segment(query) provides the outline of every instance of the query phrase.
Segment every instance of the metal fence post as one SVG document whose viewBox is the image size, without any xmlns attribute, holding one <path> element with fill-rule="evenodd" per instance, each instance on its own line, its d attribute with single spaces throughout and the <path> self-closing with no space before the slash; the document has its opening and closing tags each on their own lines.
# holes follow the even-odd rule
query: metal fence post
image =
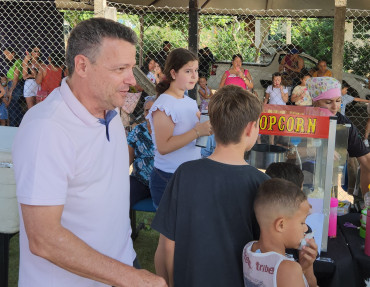
<svg viewBox="0 0 370 287">
<path fill-rule="evenodd" d="M 341 82 L 343 77 L 343 65 L 344 43 L 345 25 L 347 0 L 335 0 L 334 28 L 333 43 L 332 65 L 333 67 L 333 76 Z"/>
<path fill-rule="evenodd" d="M 189 50 L 196 54 L 198 53 L 198 21 L 199 17 L 198 4 L 198 0 L 190 0 L 189 3 Z M 194 90 L 189 91 L 189 96 L 194 99 L 196 99 L 196 88 L 192 89 Z"/>
</svg>

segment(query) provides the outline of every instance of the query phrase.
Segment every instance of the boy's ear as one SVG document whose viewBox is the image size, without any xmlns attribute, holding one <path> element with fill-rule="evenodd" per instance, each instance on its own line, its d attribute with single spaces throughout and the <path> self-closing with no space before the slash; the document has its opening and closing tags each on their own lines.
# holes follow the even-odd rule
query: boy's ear
<svg viewBox="0 0 370 287">
<path fill-rule="evenodd" d="M 277 232 L 282 233 L 284 230 L 286 226 L 286 221 L 284 217 L 279 217 L 275 219 L 274 223 L 274 227 Z"/>
<path fill-rule="evenodd" d="M 255 128 L 257 127 L 256 123 L 258 122 L 254 121 L 253 122 L 249 122 L 245 128 L 244 130 L 244 134 L 249 137 L 250 137 L 250 136 Z"/>
</svg>

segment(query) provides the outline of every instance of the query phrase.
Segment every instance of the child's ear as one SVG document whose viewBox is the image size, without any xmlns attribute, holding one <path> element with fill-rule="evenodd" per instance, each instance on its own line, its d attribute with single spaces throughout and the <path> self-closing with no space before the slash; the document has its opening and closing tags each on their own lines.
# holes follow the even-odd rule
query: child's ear
<svg viewBox="0 0 370 287">
<path fill-rule="evenodd" d="M 245 128 L 244 130 L 244 134 L 249 137 L 251 134 L 253 130 L 253 126 L 255 122 L 249 122 Z"/>
<path fill-rule="evenodd" d="M 284 230 L 286 226 L 286 221 L 284 217 L 277 217 L 279 218 L 275 219 L 274 223 L 274 227 L 277 232 L 282 233 Z"/>
<path fill-rule="evenodd" d="M 244 134 L 249 137 L 250 137 L 253 132 L 256 127 L 257 129 L 257 121 L 252 121 L 254 122 L 249 122 L 245 128 L 244 130 Z"/>
<path fill-rule="evenodd" d="M 173 68 L 170 72 L 172 79 L 175 80 L 176 74 L 175 70 Z"/>
</svg>

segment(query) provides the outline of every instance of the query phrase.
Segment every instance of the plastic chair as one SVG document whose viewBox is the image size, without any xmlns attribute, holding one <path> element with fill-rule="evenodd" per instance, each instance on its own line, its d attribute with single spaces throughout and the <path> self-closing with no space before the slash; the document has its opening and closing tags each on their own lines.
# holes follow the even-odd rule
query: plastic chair
<svg viewBox="0 0 370 287">
<path fill-rule="evenodd" d="M 143 222 L 139 223 L 139 225 L 136 224 L 136 211 L 151 212 L 156 212 L 156 210 L 153 205 L 153 202 L 151 197 L 150 197 L 139 201 L 132 206 L 130 210 L 130 216 L 131 222 L 132 234 L 131 236 L 134 241 L 137 237 L 139 233 L 139 231 L 145 227 L 145 223 Z"/>
</svg>

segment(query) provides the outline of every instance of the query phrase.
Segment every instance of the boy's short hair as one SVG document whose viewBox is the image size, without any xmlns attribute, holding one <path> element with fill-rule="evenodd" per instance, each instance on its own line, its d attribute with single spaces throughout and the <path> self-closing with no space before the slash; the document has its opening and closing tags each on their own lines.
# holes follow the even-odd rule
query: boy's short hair
<svg viewBox="0 0 370 287">
<path fill-rule="evenodd" d="M 306 196 L 297 185 L 291 182 L 284 179 L 278 178 L 273 178 L 266 181 L 260 185 L 259 189 L 254 202 L 254 208 L 258 222 L 260 223 L 261 219 L 265 216 L 270 212 L 276 211 L 281 214 L 285 214 L 291 217 L 299 208 L 301 203 L 308 199 Z"/>
<path fill-rule="evenodd" d="M 272 178 L 279 178 L 284 179 L 291 182 L 295 184 L 300 188 L 301 188 L 304 180 L 304 175 L 301 169 L 296 165 L 291 163 L 285 162 L 274 162 L 276 163 L 271 163 L 267 168 L 265 172 L 268 175 Z"/>
<path fill-rule="evenodd" d="M 217 91 L 211 99 L 208 108 L 210 120 L 215 137 L 216 142 L 225 145 L 233 143 L 236 144 L 240 142 L 241 136 L 243 131 L 249 122 L 258 121 L 262 108 L 261 102 L 259 100 L 256 96 L 238 86 L 233 85 L 229 85 L 223 87 Z"/>
</svg>

